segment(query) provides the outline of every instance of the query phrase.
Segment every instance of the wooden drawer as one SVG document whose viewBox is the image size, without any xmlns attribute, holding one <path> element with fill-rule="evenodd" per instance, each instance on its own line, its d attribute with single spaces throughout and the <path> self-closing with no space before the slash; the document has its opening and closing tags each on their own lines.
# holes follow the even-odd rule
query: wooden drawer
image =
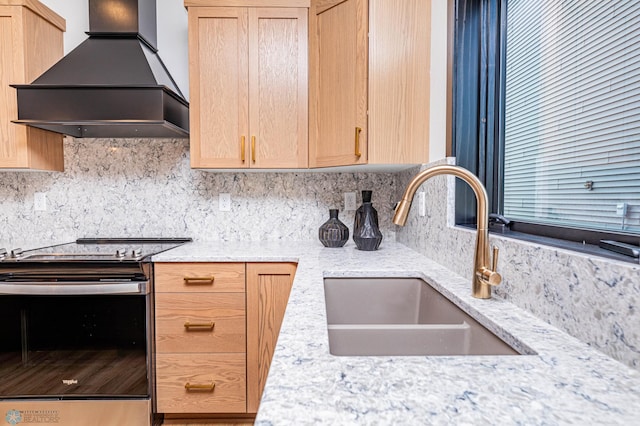
<svg viewBox="0 0 640 426">
<path fill-rule="evenodd" d="M 191 353 L 214 352 L 246 352 L 245 303 L 245 293 L 202 293 L 198 294 L 158 293 L 155 300 L 156 312 L 156 352 L 163 353 L 187 352 Z M 190 323 L 190 328 L 184 325 Z M 195 325 L 205 325 L 200 327 Z"/>
<path fill-rule="evenodd" d="M 246 359 L 245 354 L 227 353 L 229 354 L 157 354 L 157 410 L 162 413 L 238 413 L 246 411 Z M 184 387 L 187 383 L 207 385 L 211 383 L 215 384 L 214 390 L 188 390 Z"/>
<path fill-rule="evenodd" d="M 245 292 L 245 263 L 155 263 L 155 292 Z"/>
</svg>

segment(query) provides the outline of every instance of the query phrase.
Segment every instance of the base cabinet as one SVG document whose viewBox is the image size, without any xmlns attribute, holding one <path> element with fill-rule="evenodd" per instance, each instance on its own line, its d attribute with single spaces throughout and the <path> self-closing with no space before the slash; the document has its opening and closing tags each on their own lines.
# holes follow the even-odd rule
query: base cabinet
<svg viewBox="0 0 640 426">
<path fill-rule="evenodd" d="M 269 370 L 289 296 L 296 269 L 296 264 L 280 263 L 249 263 L 247 267 L 247 412 L 256 413 L 258 408 Z"/>
<path fill-rule="evenodd" d="M 155 362 L 157 411 L 173 416 L 208 415 L 252 414 L 257 412 L 293 281 L 296 265 L 291 263 L 157 263 L 155 267 L 155 339 L 156 347 Z"/>
<path fill-rule="evenodd" d="M 177 353 L 171 354 L 161 353 L 156 356 L 157 386 L 157 408 L 159 412 L 174 413 L 244 413 L 246 409 L 246 359 L 244 353 L 203 353 L 196 356 L 188 353 Z"/>
</svg>

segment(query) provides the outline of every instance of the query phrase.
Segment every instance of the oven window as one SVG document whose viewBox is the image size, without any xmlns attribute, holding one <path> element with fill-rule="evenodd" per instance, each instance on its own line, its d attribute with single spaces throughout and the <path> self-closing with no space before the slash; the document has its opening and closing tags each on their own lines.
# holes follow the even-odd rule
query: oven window
<svg viewBox="0 0 640 426">
<path fill-rule="evenodd" d="M 147 375 L 146 300 L 144 296 L 102 296 L 0 296 L 0 394 L 0 398 L 40 397 L 74 398 L 106 397 L 144 397 L 150 395 Z"/>
</svg>

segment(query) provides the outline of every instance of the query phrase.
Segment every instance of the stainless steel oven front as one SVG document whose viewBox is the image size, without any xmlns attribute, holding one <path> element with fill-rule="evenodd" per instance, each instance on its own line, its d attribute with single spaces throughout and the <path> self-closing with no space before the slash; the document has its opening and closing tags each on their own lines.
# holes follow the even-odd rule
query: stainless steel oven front
<svg viewBox="0 0 640 426">
<path fill-rule="evenodd" d="M 153 265 L 150 260 L 152 255 L 190 241 L 186 239 L 81 239 L 74 242 L 25 251 L 17 249 L 10 251 L 0 250 L 0 425 L 111 426 L 121 425 L 144 426 L 154 424 L 154 359 L 153 338 L 154 334 Z"/>
<path fill-rule="evenodd" d="M 31 424 L 48 425 L 148 425 L 152 423 L 153 371 L 152 365 L 153 305 L 150 280 L 131 282 L 112 281 L 51 283 L 37 282 L 0 283 L 0 419 L 9 425 Z"/>
</svg>

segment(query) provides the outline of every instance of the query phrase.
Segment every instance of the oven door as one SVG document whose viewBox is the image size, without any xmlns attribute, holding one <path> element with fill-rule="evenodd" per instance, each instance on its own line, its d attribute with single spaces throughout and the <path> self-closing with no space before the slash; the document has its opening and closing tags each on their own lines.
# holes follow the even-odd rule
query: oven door
<svg viewBox="0 0 640 426">
<path fill-rule="evenodd" d="M 150 398 L 149 361 L 149 297 L 146 291 L 101 293 L 96 291 L 74 291 L 67 286 L 49 285 L 49 287 L 66 287 L 67 291 L 50 292 L 45 294 L 30 287 L 31 291 L 8 290 L 4 283 L 0 283 L 0 385 L 0 399 L 17 398 L 49 398 L 66 399 L 113 398 Z M 88 290 L 84 286 L 75 290 Z"/>
</svg>

